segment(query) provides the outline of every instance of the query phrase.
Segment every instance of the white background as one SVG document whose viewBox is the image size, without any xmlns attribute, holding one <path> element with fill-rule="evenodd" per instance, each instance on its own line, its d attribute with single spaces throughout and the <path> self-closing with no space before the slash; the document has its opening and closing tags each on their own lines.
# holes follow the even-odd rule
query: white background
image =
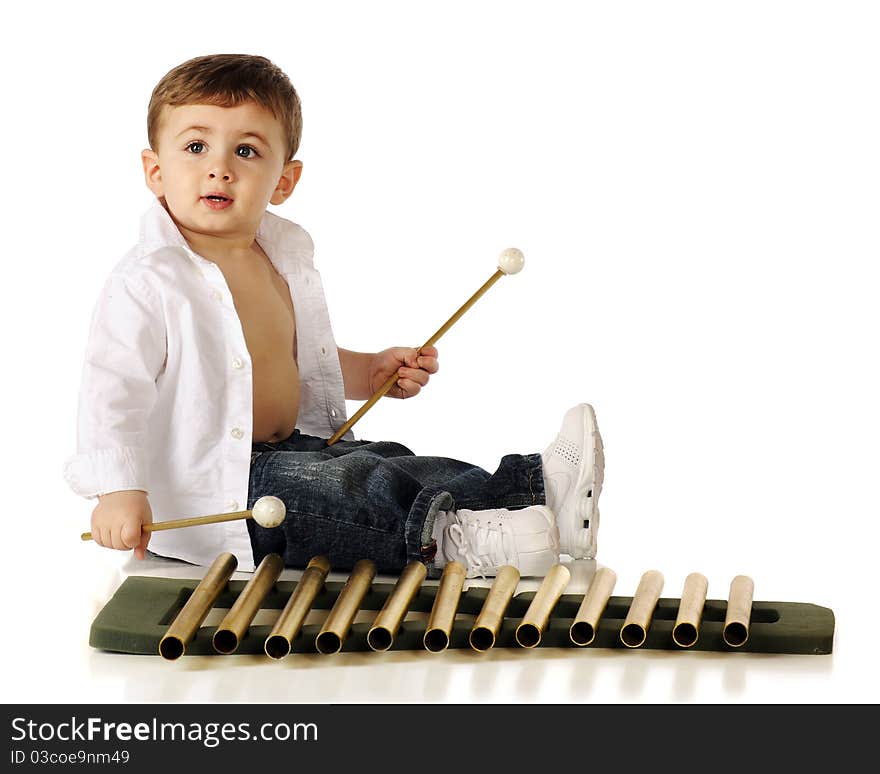
<svg viewBox="0 0 880 774">
<path fill-rule="evenodd" d="M 879 548 L 878 205 L 880 198 L 880 13 L 871 2 L 573 2 L 165 3 L 15 3 L 3 13 L 2 214 L 4 578 L 3 695 L 5 701 L 128 701 L 875 702 L 878 695 L 876 563 Z M 835 653 L 825 657 L 600 652 L 357 655 L 270 664 L 247 657 L 177 662 L 96 653 L 86 643 L 91 617 L 119 580 L 120 557 L 78 540 L 92 511 L 61 480 L 62 461 L 74 450 L 77 388 L 89 317 L 105 275 L 136 237 L 139 214 L 150 204 L 139 166 L 149 91 L 166 71 L 191 56 L 223 52 L 260 53 L 279 63 L 295 83 L 304 105 L 303 178 L 293 198 L 278 211 L 311 231 L 340 346 L 367 350 L 422 342 L 492 274 L 499 251 L 513 244 L 527 255 L 522 274 L 501 280 L 440 342 L 441 371 L 418 400 L 381 402 L 357 427 L 359 437 L 397 439 L 420 453 L 465 458 L 492 470 L 503 453 L 542 451 L 569 406 L 587 400 L 596 410 L 608 454 L 598 559 L 618 572 L 618 594 L 632 594 L 642 572 L 655 567 L 667 577 L 663 596 L 677 596 L 689 571 L 706 574 L 711 598 L 723 598 L 734 574 L 753 576 L 758 600 L 813 602 L 835 610 Z"/>
</svg>

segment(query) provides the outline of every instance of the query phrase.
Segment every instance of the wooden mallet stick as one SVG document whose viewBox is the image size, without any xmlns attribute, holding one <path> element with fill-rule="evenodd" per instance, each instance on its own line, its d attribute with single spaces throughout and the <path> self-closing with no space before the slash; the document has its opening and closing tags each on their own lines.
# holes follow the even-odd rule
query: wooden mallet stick
<svg viewBox="0 0 880 774">
<path fill-rule="evenodd" d="M 422 345 L 418 351 L 434 345 L 494 283 L 504 275 L 517 274 L 524 266 L 524 257 L 522 252 L 516 248 L 508 248 L 501 253 L 498 262 L 498 268 L 494 274 Z M 327 442 L 328 446 L 333 445 L 382 397 L 392 388 L 399 379 L 396 370 L 374 393 L 343 426 L 339 428 Z"/>
<path fill-rule="evenodd" d="M 142 525 L 142 530 L 146 532 L 152 532 L 252 518 L 261 526 L 268 528 L 276 527 L 285 519 L 286 509 L 284 502 L 275 496 L 265 496 L 258 499 L 251 510 L 209 515 L 172 520 Z M 81 540 L 86 541 L 94 539 L 91 532 L 86 532 L 81 534 Z"/>
</svg>

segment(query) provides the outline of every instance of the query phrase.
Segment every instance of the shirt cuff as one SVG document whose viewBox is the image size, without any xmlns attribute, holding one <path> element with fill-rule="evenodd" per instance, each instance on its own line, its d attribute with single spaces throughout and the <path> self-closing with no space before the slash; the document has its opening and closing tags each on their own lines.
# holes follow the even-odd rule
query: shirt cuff
<svg viewBox="0 0 880 774">
<path fill-rule="evenodd" d="M 99 449 L 75 455 L 66 461 L 63 472 L 65 480 L 76 494 L 88 498 L 92 498 L 109 492 L 134 489 L 147 491 L 146 481 L 147 475 L 146 455 L 143 449 L 135 447 L 120 447 L 116 448 Z"/>
</svg>

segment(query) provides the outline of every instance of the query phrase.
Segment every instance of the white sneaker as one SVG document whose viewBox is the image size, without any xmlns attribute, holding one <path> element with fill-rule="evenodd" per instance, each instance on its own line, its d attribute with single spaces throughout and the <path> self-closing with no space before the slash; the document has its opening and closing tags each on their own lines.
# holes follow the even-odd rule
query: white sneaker
<svg viewBox="0 0 880 774">
<path fill-rule="evenodd" d="M 560 537 L 560 551 L 574 558 L 595 558 L 597 545 L 596 541 L 599 523 L 598 501 L 604 477 L 604 451 L 593 408 L 584 402 L 568 410 L 565 415 L 558 435 L 542 455 L 547 504 L 555 514 Z"/>
<path fill-rule="evenodd" d="M 443 531 L 440 551 L 446 561 L 459 561 L 467 567 L 467 577 L 494 577 L 502 566 L 510 565 L 518 569 L 522 577 L 536 576 L 541 577 L 559 561 L 559 536 L 553 512 L 547 506 L 539 505 L 516 510 L 494 509 L 475 511 L 464 509 L 447 513 L 447 525 Z"/>
</svg>

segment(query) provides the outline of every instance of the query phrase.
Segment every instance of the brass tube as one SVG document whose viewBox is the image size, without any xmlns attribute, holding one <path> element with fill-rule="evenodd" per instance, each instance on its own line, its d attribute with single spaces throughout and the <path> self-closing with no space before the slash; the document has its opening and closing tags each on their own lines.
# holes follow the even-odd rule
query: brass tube
<svg viewBox="0 0 880 774">
<path fill-rule="evenodd" d="M 292 645 L 299 633 L 316 597 L 323 587 L 330 565 L 326 557 L 318 556 L 312 558 L 303 573 L 275 625 L 265 641 L 264 648 L 267 655 L 277 660 L 290 654 Z"/>
<path fill-rule="evenodd" d="M 472 629 L 469 635 L 469 643 L 474 650 L 485 651 L 493 647 L 507 607 L 516 589 L 520 576 L 519 570 L 506 564 L 500 568 Z"/>
<path fill-rule="evenodd" d="M 536 593 L 515 633 L 515 637 L 520 646 L 527 648 L 536 647 L 540 642 L 552 611 L 569 582 L 570 578 L 570 572 L 564 565 L 558 564 L 549 570 Z"/>
<path fill-rule="evenodd" d="M 424 648 L 431 652 L 441 652 L 448 647 L 458 605 L 466 576 L 466 569 L 464 565 L 456 561 L 450 561 L 445 566 L 431 611 L 423 639 Z"/>
<path fill-rule="evenodd" d="M 356 563 L 315 640 L 315 646 L 319 653 L 327 655 L 340 651 L 361 603 L 368 592 L 376 572 L 376 565 L 370 559 L 362 559 Z"/>
<path fill-rule="evenodd" d="M 389 595 L 381 610 L 377 615 L 367 635 L 367 641 L 370 648 L 374 651 L 385 651 L 391 648 L 398 629 L 406 614 L 413 599 L 418 592 L 427 572 L 427 568 L 423 562 L 414 559 L 403 570 L 393 590 Z"/>
<path fill-rule="evenodd" d="M 233 604 L 216 629 L 212 640 L 215 651 L 222 654 L 231 654 L 236 650 L 259 609 L 265 597 L 269 593 L 284 567 L 283 559 L 278 554 L 272 553 L 265 556 L 238 596 Z"/>
<path fill-rule="evenodd" d="M 635 648 L 641 646 L 645 641 L 649 625 L 661 593 L 664 582 L 663 576 L 659 571 L 649 570 L 642 575 L 623 626 L 620 631 L 621 642 L 628 647 Z"/>
<path fill-rule="evenodd" d="M 227 583 L 237 566 L 237 558 L 232 554 L 227 552 L 219 555 L 211 565 L 169 627 L 159 644 L 159 653 L 165 660 L 175 660 L 184 654 L 186 646 L 194 636 L 216 600 L 226 587 Z"/>
<path fill-rule="evenodd" d="M 699 629 L 708 590 L 708 582 L 705 576 L 696 572 L 688 575 L 685 581 L 680 601 L 678 614 L 672 633 L 673 641 L 680 647 L 685 648 L 690 647 L 697 642 L 699 635 Z"/>
<path fill-rule="evenodd" d="M 754 589 L 754 582 L 749 576 L 737 575 L 731 582 L 725 621 L 723 628 L 723 639 L 730 647 L 740 647 L 748 640 L 749 628 Z"/>
<path fill-rule="evenodd" d="M 617 579 L 613 570 L 604 567 L 597 570 L 584 597 L 569 631 L 571 641 L 578 646 L 586 646 L 594 641 L 599 621 L 606 608 Z"/>
</svg>

